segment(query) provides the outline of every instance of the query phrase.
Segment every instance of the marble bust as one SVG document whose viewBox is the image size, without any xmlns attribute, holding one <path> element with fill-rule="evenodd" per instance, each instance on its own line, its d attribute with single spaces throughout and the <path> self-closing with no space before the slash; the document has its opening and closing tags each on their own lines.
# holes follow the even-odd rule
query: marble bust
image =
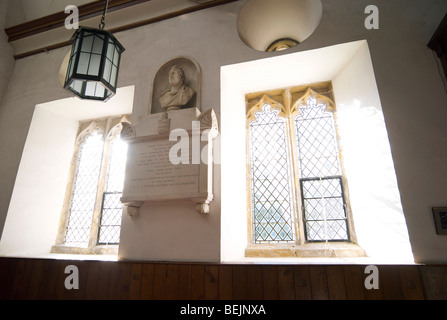
<svg viewBox="0 0 447 320">
<path fill-rule="evenodd" d="M 195 90 L 185 85 L 185 77 L 184 72 L 182 68 L 174 64 L 170 69 L 168 77 L 171 88 L 167 89 L 161 93 L 159 101 L 163 109 L 171 110 L 175 110 L 179 109 L 187 104 L 191 99 L 195 93 Z"/>
</svg>

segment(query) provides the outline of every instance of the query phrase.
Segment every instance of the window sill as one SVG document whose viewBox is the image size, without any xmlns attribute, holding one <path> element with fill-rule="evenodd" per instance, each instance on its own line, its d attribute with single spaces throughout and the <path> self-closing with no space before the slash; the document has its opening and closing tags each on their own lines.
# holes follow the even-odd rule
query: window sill
<svg viewBox="0 0 447 320">
<path fill-rule="evenodd" d="M 307 243 L 302 245 L 288 244 L 253 244 L 248 246 L 245 251 L 245 257 L 265 257 L 269 258 L 288 257 L 304 257 L 309 258 L 316 257 L 314 258 L 325 257 L 366 257 L 365 251 L 359 246 L 357 244 L 345 242 L 333 242 L 327 243 L 323 242 L 321 243 Z"/>
<path fill-rule="evenodd" d="M 58 245 L 54 245 L 51 249 L 51 253 L 60 254 L 69 254 L 92 255 L 118 255 L 118 245 L 99 245 L 92 247 L 78 247 L 70 246 L 63 244 Z"/>
</svg>

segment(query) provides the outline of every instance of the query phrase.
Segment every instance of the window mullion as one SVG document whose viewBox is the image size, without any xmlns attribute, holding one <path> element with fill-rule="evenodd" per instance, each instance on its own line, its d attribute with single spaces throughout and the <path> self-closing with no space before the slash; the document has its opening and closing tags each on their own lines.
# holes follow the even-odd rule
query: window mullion
<svg viewBox="0 0 447 320">
<path fill-rule="evenodd" d="M 110 148 L 110 139 L 107 139 L 107 134 L 105 134 L 102 155 L 101 165 L 98 184 L 95 205 L 92 220 L 92 225 L 90 233 L 89 248 L 91 248 L 97 245 L 97 242 L 99 231 L 101 215 L 101 211 L 104 191 L 107 185 L 107 180 L 106 182 Z M 108 118 L 105 132 L 108 133 L 110 129 L 110 118 Z"/>
<path fill-rule="evenodd" d="M 287 136 L 289 144 L 290 163 L 290 168 L 292 176 L 293 184 L 292 192 L 294 228 L 295 232 L 295 241 L 299 244 L 304 244 L 304 235 L 300 226 L 302 220 L 301 203 L 301 196 L 300 185 L 299 164 L 297 145 L 295 142 L 295 133 L 294 116 L 292 112 L 287 115 L 287 122 L 288 134 Z"/>
</svg>

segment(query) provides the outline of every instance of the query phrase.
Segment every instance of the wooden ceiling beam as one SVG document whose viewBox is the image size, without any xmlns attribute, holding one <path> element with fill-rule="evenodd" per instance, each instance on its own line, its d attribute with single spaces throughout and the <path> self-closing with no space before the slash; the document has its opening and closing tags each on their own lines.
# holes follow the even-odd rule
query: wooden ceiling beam
<svg viewBox="0 0 447 320">
<path fill-rule="evenodd" d="M 63 26 L 67 15 L 64 11 L 46 17 L 28 22 L 5 30 L 9 38 L 9 41 L 20 39 Z M 174 11 L 158 16 L 109 29 L 107 30 L 112 34 L 140 27 L 180 16 L 186 14 L 225 4 L 240 0 L 214 0 L 199 4 L 189 7 Z M 104 3 L 103 1 L 96 1 L 91 3 L 79 7 L 80 21 L 102 14 Z M 51 45 L 35 49 L 27 52 L 16 54 L 14 59 L 21 59 L 36 54 L 60 48 L 71 44 L 68 38 L 66 41 L 55 43 Z M 126 7 L 151 0 L 109 0 L 109 12 L 115 10 L 122 9 Z M 112 4 L 114 10 L 110 9 Z M 81 18 L 81 10 L 82 12 L 82 19 Z"/>
<path fill-rule="evenodd" d="M 25 38 L 29 36 L 54 29 L 63 26 L 68 15 L 63 11 L 53 14 L 14 26 L 5 29 L 5 33 L 7 34 L 9 42 Z M 80 21 L 101 15 L 104 9 L 104 0 L 98 0 L 79 6 L 78 5 L 79 15 L 79 21 Z M 108 13 L 121 9 L 152 0 L 109 0 Z"/>
</svg>

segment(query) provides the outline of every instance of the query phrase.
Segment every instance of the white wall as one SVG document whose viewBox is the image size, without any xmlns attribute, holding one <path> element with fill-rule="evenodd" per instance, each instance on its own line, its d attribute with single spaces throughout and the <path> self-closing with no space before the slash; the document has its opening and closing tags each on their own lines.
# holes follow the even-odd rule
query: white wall
<svg viewBox="0 0 447 320">
<path fill-rule="evenodd" d="M 321 23 L 312 35 L 298 46 L 286 52 L 274 53 L 258 52 L 247 47 L 238 37 L 236 25 L 238 10 L 245 1 L 240 1 L 115 34 L 126 49 L 123 55 L 119 81 L 119 88 L 135 84 L 133 118 L 147 115 L 150 108 L 152 80 L 159 67 L 171 58 L 184 55 L 195 59 L 202 69 L 202 108 L 215 108 L 219 121 L 224 107 L 221 103 L 220 67 L 263 58 L 280 56 L 362 39 L 368 40 L 369 47 L 389 139 L 403 208 L 415 259 L 419 262 L 447 263 L 447 243 L 444 236 L 436 236 L 430 206 L 447 205 L 445 194 L 447 187 L 447 171 L 444 166 L 447 161 L 447 135 L 445 123 L 447 116 L 447 97 L 432 53 L 426 46 L 447 10 L 447 3 L 443 0 L 420 1 L 416 0 L 377 0 L 373 2 L 380 8 L 380 30 L 368 30 L 364 28 L 365 6 L 372 3 L 362 1 L 324 0 Z M 16 61 L 12 75 L 0 106 L 0 201 L 0 226 L 3 230 L 21 158 L 36 105 L 69 97 L 58 82 L 59 67 L 69 48 L 62 48 Z M 200 252 L 195 257 L 214 261 L 220 254 L 221 210 L 220 191 L 216 196 L 210 221 L 202 223 L 207 228 L 202 235 L 210 235 L 210 242 L 197 247 Z M 232 205 L 231 200 L 222 193 L 222 210 Z M 214 190 L 219 190 L 221 181 L 217 177 Z M 300 70 L 288 70 L 294 73 L 300 81 Z M 150 225 L 150 216 L 147 217 L 142 225 Z M 169 251 L 169 247 L 162 242 L 164 250 Z M 262 76 L 268 78 L 276 77 L 272 74 Z M 225 164 L 222 151 L 222 171 Z M 193 238 L 190 243 L 198 243 Z"/>
<path fill-rule="evenodd" d="M 55 241 L 65 193 L 70 165 L 73 153 L 74 143 L 78 126 L 78 121 L 57 114 L 37 105 L 32 121 L 19 168 L 4 229 L 0 243 L 0 254 L 4 255 L 25 256 L 48 254 Z"/>
<path fill-rule="evenodd" d="M 0 242 L 0 255 L 11 256 L 44 256 L 49 254 L 52 247 L 55 243 L 65 197 L 78 127 L 80 120 L 93 119 L 110 115 L 131 114 L 133 103 L 133 87 L 118 89 L 116 96 L 106 103 L 82 101 L 77 98 L 69 98 L 36 105 L 25 144 L 10 203 L 7 217 Z"/>
</svg>

